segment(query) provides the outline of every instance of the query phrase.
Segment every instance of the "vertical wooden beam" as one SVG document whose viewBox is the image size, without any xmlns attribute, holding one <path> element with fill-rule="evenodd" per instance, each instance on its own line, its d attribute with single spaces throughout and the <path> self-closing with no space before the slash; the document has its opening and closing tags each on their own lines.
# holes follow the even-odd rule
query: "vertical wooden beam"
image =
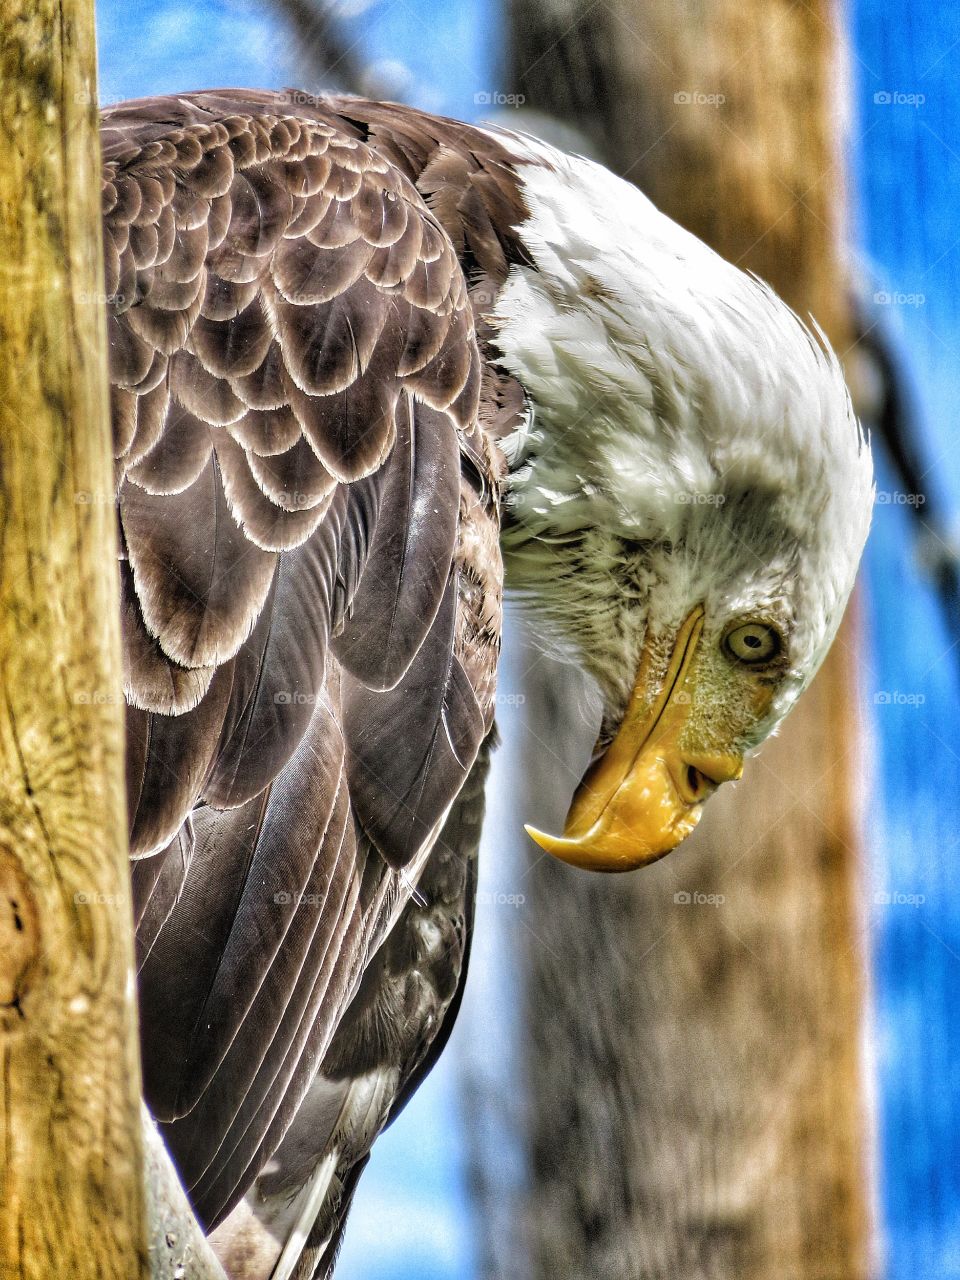
<svg viewBox="0 0 960 1280">
<path fill-rule="evenodd" d="M 0 1277 L 132 1280 L 147 1273 L 131 916 L 124 807 L 117 553 L 106 365 L 93 0 L 5 0 L 0 27 L 0 1162 Z"/>
<path fill-rule="evenodd" d="M 599 1280 L 834 1280 L 863 1280 L 869 1274 L 868 1185 L 859 1049 L 863 991 L 856 818 L 863 781 L 857 710 L 857 635 L 848 624 L 813 687 L 735 789 L 711 801 L 700 830 L 687 845 L 660 864 L 617 882 L 592 879 L 543 860 L 530 875 L 529 992 L 532 1190 L 529 1223 L 536 1276 Z M 642 187 L 659 206 L 741 266 L 766 278 L 802 315 L 812 311 L 842 351 L 848 334 L 841 246 L 843 203 L 836 13 L 830 0 L 700 0 L 612 0 L 608 3 L 514 0 L 514 91 L 589 131 L 612 166 Z M 557 742 L 570 738 L 557 673 L 540 663 L 529 685 L 530 759 L 543 767 L 530 777 L 529 820 L 546 829 L 561 821 L 570 783 L 557 766 Z"/>
</svg>

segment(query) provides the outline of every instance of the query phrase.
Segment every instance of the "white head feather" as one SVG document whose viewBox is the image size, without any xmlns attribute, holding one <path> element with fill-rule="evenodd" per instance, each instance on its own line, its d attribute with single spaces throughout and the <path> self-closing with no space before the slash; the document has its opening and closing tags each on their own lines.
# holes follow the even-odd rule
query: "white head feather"
<svg viewBox="0 0 960 1280">
<path fill-rule="evenodd" d="M 529 218 L 519 230 L 535 266 L 514 268 L 498 300 L 494 320 L 504 365 L 525 387 L 533 407 L 526 429 L 508 440 L 507 579 L 527 594 L 555 639 L 600 680 L 611 713 L 623 707 L 648 629 L 673 629 L 697 602 L 706 605 L 705 643 L 716 642 L 729 619 L 741 615 L 773 616 L 787 637 L 789 662 L 769 715 L 753 736 L 758 742 L 782 717 L 821 663 L 839 624 L 867 535 L 873 498 L 871 461 L 835 356 L 765 284 L 737 269 L 656 209 L 637 189 L 591 161 L 570 157 L 531 139 L 513 141 Z"/>
</svg>

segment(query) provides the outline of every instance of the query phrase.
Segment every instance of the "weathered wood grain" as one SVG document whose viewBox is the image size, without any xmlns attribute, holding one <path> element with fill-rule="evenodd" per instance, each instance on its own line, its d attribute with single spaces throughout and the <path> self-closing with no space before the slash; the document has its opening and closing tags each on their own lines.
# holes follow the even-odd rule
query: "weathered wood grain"
<svg viewBox="0 0 960 1280">
<path fill-rule="evenodd" d="M 6 0 L 0 12 L 0 668 L 0 1277 L 130 1280 L 147 1274 L 126 826 L 122 785 L 122 708 L 112 468 L 109 438 L 99 200 L 93 0 Z"/>
</svg>

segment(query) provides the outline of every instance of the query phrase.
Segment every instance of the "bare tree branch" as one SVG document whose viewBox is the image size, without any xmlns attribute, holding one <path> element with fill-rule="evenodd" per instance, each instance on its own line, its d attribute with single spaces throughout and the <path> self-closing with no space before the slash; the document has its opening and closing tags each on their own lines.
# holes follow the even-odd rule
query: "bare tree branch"
<svg viewBox="0 0 960 1280">
<path fill-rule="evenodd" d="M 355 48 L 349 41 L 325 0 L 269 0 L 293 32 L 297 43 L 301 67 L 302 87 L 312 90 L 337 88 L 346 92 L 361 93 L 370 91 L 364 82 L 363 67 Z"/>
</svg>

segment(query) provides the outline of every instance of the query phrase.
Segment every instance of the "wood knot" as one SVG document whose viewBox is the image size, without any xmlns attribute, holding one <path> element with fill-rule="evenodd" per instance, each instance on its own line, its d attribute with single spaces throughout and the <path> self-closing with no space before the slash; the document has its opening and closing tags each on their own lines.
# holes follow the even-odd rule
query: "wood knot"
<svg viewBox="0 0 960 1280">
<path fill-rule="evenodd" d="M 18 858 L 7 849 L 0 845 L 0 1027 L 11 1031 L 24 1020 L 23 1002 L 40 954 L 39 916 L 33 894 Z"/>
</svg>

